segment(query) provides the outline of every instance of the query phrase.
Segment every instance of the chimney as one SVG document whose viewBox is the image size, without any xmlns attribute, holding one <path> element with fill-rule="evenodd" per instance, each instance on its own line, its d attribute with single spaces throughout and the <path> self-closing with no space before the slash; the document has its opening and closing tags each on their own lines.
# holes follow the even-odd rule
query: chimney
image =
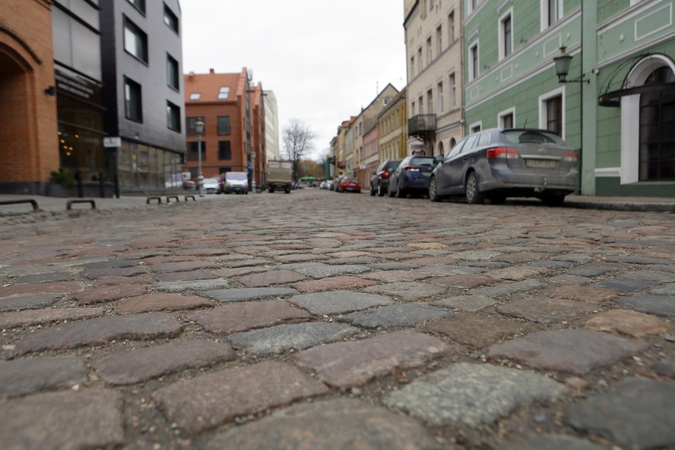
<svg viewBox="0 0 675 450">
<path fill-rule="evenodd" d="M 210 69 L 210 74 L 215 74 L 215 72 L 213 68 Z"/>
<path fill-rule="evenodd" d="M 188 77 L 188 81 L 192 81 L 194 79 L 195 73 L 196 72 L 193 71 L 189 72 Z"/>
</svg>

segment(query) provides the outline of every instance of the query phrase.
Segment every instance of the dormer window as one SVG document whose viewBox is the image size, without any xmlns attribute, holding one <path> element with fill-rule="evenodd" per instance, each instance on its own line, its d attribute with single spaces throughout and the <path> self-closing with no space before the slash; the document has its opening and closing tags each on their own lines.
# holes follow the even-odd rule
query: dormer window
<svg viewBox="0 0 675 450">
<path fill-rule="evenodd" d="M 192 101 L 196 101 L 200 100 L 201 96 L 201 93 L 191 93 L 189 99 Z"/>
<path fill-rule="evenodd" d="M 229 98 L 230 88 L 231 87 L 221 87 L 218 96 L 218 100 L 226 100 Z"/>
</svg>

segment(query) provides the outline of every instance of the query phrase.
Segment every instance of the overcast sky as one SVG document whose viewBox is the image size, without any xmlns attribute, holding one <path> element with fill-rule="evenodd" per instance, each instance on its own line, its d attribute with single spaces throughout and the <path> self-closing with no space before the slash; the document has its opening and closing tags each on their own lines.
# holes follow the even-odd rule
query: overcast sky
<svg viewBox="0 0 675 450">
<path fill-rule="evenodd" d="M 309 125 L 316 135 L 315 154 L 327 149 L 341 122 L 355 116 L 376 97 L 378 85 L 381 91 L 389 82 L 399 90 L 404 87 L 406 66 L 403 21 L 403 2 L 387 0 L 343 0 L 339 2 L 324 0 L 259 0 L 255 2 L 214 0 L 181 0 L 182 15 L 183 65 L 184 72 L 207 73 L 212 67 L 218 73 L 235 73 L 246 67 L 253 70 L 254 83 L 262 82 L 264 89 L 274 91 L 278 103 L 280 128 L 284 128 L 291 118 L 297 118 Z"/>
</svg>

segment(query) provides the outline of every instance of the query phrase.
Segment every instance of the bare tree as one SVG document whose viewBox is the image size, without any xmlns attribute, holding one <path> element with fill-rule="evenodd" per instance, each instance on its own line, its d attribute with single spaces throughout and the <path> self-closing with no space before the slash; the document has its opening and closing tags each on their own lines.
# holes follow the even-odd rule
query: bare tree
<svg viewBox="0 0 675 450">
<path fill-rule="evenodd" d="M 292 161 L 292 177 L 294 182 L 297 182 L 299 178 L 299 163 L 314 147 L 314 141 L 316 136 L 309 126 L 300 120 L 295 118 L 290 120 L 288 125 L 283 130 L 283 141 L 286 154 L 288 160 Z"/>
</svg>

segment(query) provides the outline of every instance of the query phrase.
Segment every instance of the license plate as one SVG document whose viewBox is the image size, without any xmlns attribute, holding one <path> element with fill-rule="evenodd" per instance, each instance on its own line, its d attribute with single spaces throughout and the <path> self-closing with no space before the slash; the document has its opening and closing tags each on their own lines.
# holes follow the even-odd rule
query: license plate
<svg viewBox="0 0 675 450">
<path fill-rule="evenodd" d="M 526 162 L 527 167 L 538 168 L 555 168 L 557 165 L 557 161 L 553 160 L 530 159 L 527 159 Z"/>
</svg>

